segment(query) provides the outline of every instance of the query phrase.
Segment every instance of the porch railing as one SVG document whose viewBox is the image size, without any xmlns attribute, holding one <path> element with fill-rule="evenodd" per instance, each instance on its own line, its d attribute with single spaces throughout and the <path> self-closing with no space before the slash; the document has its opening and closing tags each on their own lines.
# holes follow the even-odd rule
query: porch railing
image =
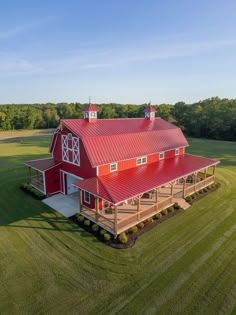
<svg viewBox="0 0 236 315">
<path fill-rule="evenodd" d="M 197 191 L 213 183 L 214 183 L 214 175 L 212 175 L 203 180 L 199 182 L 194 185 L 190 186 L 191 187 L 186 188 L 184 193 L 185 197 L 192 194 Z"/>
<path fill-rule="evenodd" d="M 108 218 L 103 215 L 102 215 L 98 212 L 97 214 L 96 211 L 94 209 L 88 208 L 87 207 L 83 205 L 83 207 L 80 211 L 80 213 L 84 215 L 93 221 L 97 223 L 99 223 L 104 226 L 112 230 L 113 230 L 114 226 L 114 220 Z"/>
<path fill-rule="evenodd" d="M 41 182 L 38 176 L 32 176 L 30 179 L 30 184 L 36 188 L 42 191 L 43 193 L 44 191 L 44 183 L 42 183 L 42 180 Z"/>
<path fill-rule="evenodd" d="M 162 201 L 158 202 L 150 207 L 135 213 L 126 218 L 122 219 L 123 220 L 118 221 L 117 227 L 119 232 L 123 229 L 128 227 L 129 225 L 134 224 L 138 222 L 146 219 L 172 204 L 173 204 L 172 199 L 172 197 L 169 197 Z"/>
</svg>

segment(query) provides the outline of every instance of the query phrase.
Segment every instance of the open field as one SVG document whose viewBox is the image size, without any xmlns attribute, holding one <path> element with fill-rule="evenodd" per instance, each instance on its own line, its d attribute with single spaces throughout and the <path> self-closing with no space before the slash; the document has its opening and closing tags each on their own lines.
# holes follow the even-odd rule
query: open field
<svg viewBox="0 0 236 315">
<path fill-rule="evenodd" d="M 141 236 L 132 249 L 118 250 L 107 247 L 60 215 L 52 211 L 40 201 L 36 201 L 19 190 L 20 183 L 26 180 L 27 170 L 21 163 L 26 160 L 42 157 L 48 152 L 49 135 L 29 135 L 23 138 L 14 137 L 0 141 L 0 314 L 159 314 L 215 314 L 236 314 L 236 143 L 190 139 L 191 147 L 188 152 L 221 159 L 222 163 L 217 169 L 217 176 L 221 183 L 221 188 L 195 204 L 188 210 L 177 215 Z"/>
</svg>

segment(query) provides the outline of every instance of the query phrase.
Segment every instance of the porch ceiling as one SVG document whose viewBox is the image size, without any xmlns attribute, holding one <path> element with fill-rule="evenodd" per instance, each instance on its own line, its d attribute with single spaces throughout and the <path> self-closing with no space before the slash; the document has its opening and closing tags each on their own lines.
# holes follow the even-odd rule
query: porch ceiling
<svg viewBox="0 0 236 315">
<path fill-rule="evenodd" d="M 73 183 L 73 184 L 81 189 L 89 192 L 113 203 L 116 204 L 123 201 L 143 193 L 156 187 L 158 187 L 175 180 L 219 163 L 218 161 L 202 157 L 187 154 L 168 159 L 159 161 L 155 163 L 145 165 L 119 172 L 114 172 L 104 176 L 95 177 Z"/>
</svg>

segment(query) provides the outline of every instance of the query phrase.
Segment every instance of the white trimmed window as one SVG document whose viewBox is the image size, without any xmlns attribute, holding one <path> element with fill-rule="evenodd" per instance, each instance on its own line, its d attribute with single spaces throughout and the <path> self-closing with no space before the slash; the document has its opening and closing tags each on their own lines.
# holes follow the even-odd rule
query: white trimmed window
<svg viewBox="0 0 236 315">
<path fill-rule="evenodd" d="M 62 160 L 72 164 L 80 166 L 80 159 L 79 142 L 79 138 L 77 137 L 73 137 L 70 133 L 66 135 L 62 135 Z"/>
<path fill-rule="evenodd" d="M 159 155 L 159 160 L 165 159 L 164 158 L 164 152 L 160 152 Z"/>
<path fill-rule="evenodd" d="M 85 192 L 84 199 L 86 203 L 90 204 L 90 193 L 86 191 Z"/>
<path fill-rule="evenodd" d="M 148 163 L 147 162 L 147 157 L 145 156 L 143 157 L 137 158 L 136 163 L 136 165 L 140 165 Z"/>
<path fill-rule="evenodd" d="M 90 113 L 90 118 L 97 118 L 97 112 L 90 112 L 89 115 Z"/>
<path fill-rule="evenodd" d="M 175 149 L 175 155 L 179 155 L 179 149 Z"/>
<path fill-rule="evenodd" d="M 118 171 L 117 170 L 117 163 L 114 163 L 110 164 L 110 172 Z"/>
</svg>

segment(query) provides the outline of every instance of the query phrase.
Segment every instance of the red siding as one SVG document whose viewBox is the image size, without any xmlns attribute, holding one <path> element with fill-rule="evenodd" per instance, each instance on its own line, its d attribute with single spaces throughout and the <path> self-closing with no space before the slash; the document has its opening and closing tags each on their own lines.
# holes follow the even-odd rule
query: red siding
<svg viewBox="0 0 236 315">
<path fill-rule="evenodd" d="M 122 171 L 128 169 L 136 167 L 136 159 L 133 159 L 129 160 L 121 161 L 117 163 L 118 165 L 117 167 L 118 171 Z M 107 165 L 100 166 L 99 169 L 99 176 L 105 175 L 110 173 L 110 164 L 105 164 Z M 147 164 L 149 164 L 158 161 L 159 157 L 158 154 L 152 154 L 147 157 Z"/>
<path fill-rule="evenodd" d="M 75 175 L 85 179 L 91 177 L 96 176 L 96 168 L 92 167 L 85 150 L 82 142 L 80 138 L 79 144 L 80 148 L 80 166 L 76 165 L 63 161 L 62 166 L 61 164 L 61 169 L 67 172 Z M 62 157 L 61 138 L 61 134 L 58 134 L 57 140 L 56 144 L 54 148 L 53 155 L 55 161 L 62 161 Z M 69 129 L 63 128 L 63 129 L 62 134 L 72 133 L 68 130 Z"/>
<path fill-rule="evenodd" d="M 47 195 L 50 194 L 52 194 L 56 192 L 60 191 L 60 165 L 59 165 L 45 171 L 45 175 L 46 191 Z"/>
<path fill-rule="evenodd" d="M 171 151 L 166 151 L 164 154 L 164 158 L 167 159 L 175 156 L 175 150 L 169 150 Z"/>
<path fill-rule="evenodd" d="M 183 155 L 185 152 L 185 148 L 180 148 L 179 153 L 181 155 Z"/>
<path fill-rule="evenodd" d="M 153 155 L 149 155 L 147 158 L 147 163 L 149 164 L 155 162 L 157 162 L 159 159 L 159 154 L 151 154 Z"/>
<path fill-rule="evenodd" d="M 85 193 L 83 190 L 83 204 L 88 207 L 94 209 L 95 207 L 95 198 L 91 193 L 90 196 L 90 203 L 85 202 Z"/>
<path fill-rule="evenodd" d="M 61 143 L 61 134 L 58 134 L 56 143 L 54 147 L 54 149 L 52 153 L 53 157 L 55 161 L 62 161 Z"/>
</svg>

